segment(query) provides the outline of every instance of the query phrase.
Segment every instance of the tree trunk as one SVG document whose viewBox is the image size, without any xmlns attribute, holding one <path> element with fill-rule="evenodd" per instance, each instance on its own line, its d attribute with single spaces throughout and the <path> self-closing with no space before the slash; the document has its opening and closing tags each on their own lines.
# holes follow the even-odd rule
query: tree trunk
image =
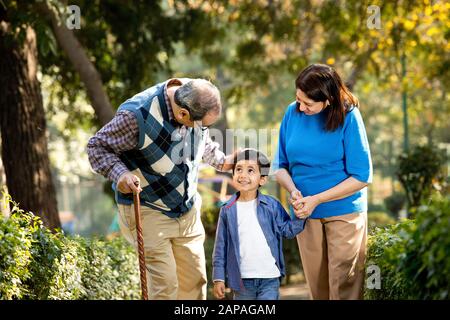
<svg viewBox="0 0 450 320">
<path fill-rule="evenodd" d="M 32 212 L 41 217 L 45 225 L 51 229 L 60 227 L 55 190 L 50 169 L 47 145 L 45 112 L 37 74 L 38 63 L 37 59 L 36 38 L 34 30 L 28 27 L 24 43 L 18 43 L 11 35 L 7 22 L 0 22 L 0 86 L 2 94 L 0 96 L 0 122 L 2 142 L 2 148 L 1 153 L 9 192 L 13 200 L 18 203 L 21 209 Z"/>
<path fill-rule="evenodd" d="M 3 164 L 1 158 L 0 159 L 0 210 L 1 214 L 0 216 L 8 217 L 10 213 L 10 209 L 8 204 L 7 201 L 7 193 L 8 195 L 6 184 L 6 176 L 5 176 Z M 0 150 L 1 148 L 1 142 L 0 144 Z"/>
<path fill-rule="evenodd" d="M 79 75 L 81 80 L 85 85 L 87 94 L 97 117 L 102 126 L 109 122 L 114 116 L 115 111 L 112 107 L 104 88 L 100 73 L 97 70 L 94 64 L 92 63 L 84 49 L 76 37 L 73 31 L 68 29 L 54 10 L 44 1 L 38 8 L 50 19 L 52 25 L 53 31 L 58 43 L 67 55 L 69 59 L 72 63 L 74 68 Z"/>
</svg>

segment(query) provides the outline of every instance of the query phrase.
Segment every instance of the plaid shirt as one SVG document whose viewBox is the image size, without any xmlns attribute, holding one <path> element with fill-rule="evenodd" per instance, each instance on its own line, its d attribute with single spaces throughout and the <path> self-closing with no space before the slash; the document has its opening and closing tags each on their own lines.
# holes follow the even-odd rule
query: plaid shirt
<svg viewBox="0 0 450 320">
<path fill-rule="evenodd" d="M 132 112 L 125 110 L 117 112 L 114 118 L 94 135 L 89 141 L 87 147 L 87 151 L 90 163 L 94 171 L 117 183 L 120 176 L 124 173 L 130 171 L 120 159 L 118 155 L 123 152 L 134 149 L 137 146 L 139 138 L 139 130 L 137 120 L 135 116 Z M 211 140 L 208 130 L 208 134 L 206 141 L 205 151 L 203 156 L 203 160 L 218 170 L 221 171 L 225 159 L 225 155 L 219 148 L 219 144 Z M 182 85 L 181 81 L 177 79 L 170 79 L 164 88 L 164 94 L 169 113 L 169 118 L 174 120 L 174 115 L 167 92 L 167 87 L 173 85 Z M 179 130 L 179 134 L 183 137 L 187 134 L 188 130 L 185 126 L 181 126 L 176 130 Z"/>
</svg>

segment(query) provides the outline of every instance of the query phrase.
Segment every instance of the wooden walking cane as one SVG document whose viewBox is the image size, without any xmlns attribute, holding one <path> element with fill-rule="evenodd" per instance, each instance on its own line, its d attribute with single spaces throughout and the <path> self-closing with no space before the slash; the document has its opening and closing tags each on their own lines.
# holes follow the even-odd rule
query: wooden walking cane
<svg viewBox="0 0 450 320">
<path fill-rule="evenodd" d="M 142 300 L 148 300 L 147 285 L 146 271 L 145 258 L 144 245 L 142 229 L 141 223 L 140 204 L 139 192 L 133 192 L 134 207 L 135 215 L 136 227 L 137 235 L 138 251 L 139 259 L 140 277 L 142 297 Z M 135 185 L 139 188 L 139 182 L 135 180 Z"/>
</svg>

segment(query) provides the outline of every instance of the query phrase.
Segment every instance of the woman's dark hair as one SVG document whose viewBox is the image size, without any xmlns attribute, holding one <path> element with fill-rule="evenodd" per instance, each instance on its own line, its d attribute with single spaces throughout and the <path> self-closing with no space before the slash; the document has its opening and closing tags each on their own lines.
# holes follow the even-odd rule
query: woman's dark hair
<svg viewBox="0 0 450 320">
<path fill-rule="evenodd" d="M 300 90 L 309 98 L 317 102 L 324 102 L 328 100 L 330 105 L 323 110 L 326 116 L 325 127 L 325 131 L 334 131 L 344 123 L 345 115 L 347 112 L 351 111 L 353 107 L 358 107 L 359 103 L 357 98 L 353 95 L 344 83 L 335 69 L 327 65 L 321 64 L 312 64 L 300 72 L 295 82 L 296 88 Z"/>
<path fill-rule="evenodd" d="M 270 171 L 270 161 L 265 154 L 260 151 L 257 150 L 252 148 L 248 148 L 242 150 L 234 156 L 233 163 L 232 171 L 234 175 L 235 168 L 238 162 L 242 160 L 249 160 L 256 161 L 258 165 L 261 176 L 268 176 Z"/>
</svg>

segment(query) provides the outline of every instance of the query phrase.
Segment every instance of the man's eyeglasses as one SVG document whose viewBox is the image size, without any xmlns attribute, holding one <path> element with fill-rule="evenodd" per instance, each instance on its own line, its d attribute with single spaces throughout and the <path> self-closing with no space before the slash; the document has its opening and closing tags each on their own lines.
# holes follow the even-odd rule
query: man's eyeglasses
<svg viewBox="0 0 450 320">
<path fill-rule="evenodd" d="M 210 127 L 208 126 L 202 126 L 202 122 L 201 120 L 197 120 L 193 122 L 195 123 L 194 124 L 198 126 L 196 127 L 198 127 L 203 131 L 207 130 Z"/>
</svg>

